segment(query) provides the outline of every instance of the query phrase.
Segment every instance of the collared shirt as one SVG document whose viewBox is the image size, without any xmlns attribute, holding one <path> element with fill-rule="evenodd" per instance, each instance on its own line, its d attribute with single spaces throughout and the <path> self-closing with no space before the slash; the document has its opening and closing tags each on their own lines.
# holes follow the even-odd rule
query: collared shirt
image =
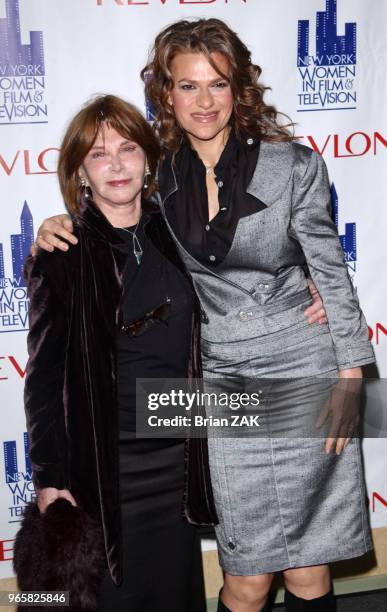
<svg viewBox="0 0 387 612">
<path fill-rule="evenodd" d="M 166 208 L 167 217 L 176 236 L 192 256 L 206 266 L 214 267 L 224 260 L 231 247 L 239 219 L 253 214 L 266 207 L 259 199 L 246 192 L 257 164 L 259 153 L 259 140 L 247 137 L 240 143 L 231 129 L 229 138 L 218 162 L 214 168 L 214 174 L 218 187 L 219 211 L 213 219 L 209 221 L 206 179 L 206 168 L 196 152 L 186 140 L 177 154 L 175 161 L 179 189 L 169 198 Z"/>
</svg>

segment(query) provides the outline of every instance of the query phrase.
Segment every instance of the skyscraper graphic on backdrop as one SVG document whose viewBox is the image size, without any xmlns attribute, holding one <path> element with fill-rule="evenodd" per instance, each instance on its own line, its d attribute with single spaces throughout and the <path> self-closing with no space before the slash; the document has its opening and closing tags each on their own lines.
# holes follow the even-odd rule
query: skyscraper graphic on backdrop
<svg viewBox="0 0 387 612">
<path fill-rule="evenodd" d="M 33 218 L 29 208 L 25 201 L 20 219 L 21 223 L 21 233 L 11 235 L 11 252 L 12 256 L 13 278 L 16 280 L 23 276 L 23 267 L 25 258 L 28 256 L 31 247 L 34 241 L 33 228 Z M 24 287 L 24 278 L 22 284 Z"/>
<path fill-rule="evenodd" d="M 18 65 L 29 66 L 40 66 L 39 75 L 45 75 L 43 41 L 43 31 L 30 31 L 29 36 L 30 40 L 29 44 L 22 44 L 19 5 L 19 0 L 5 0 L 6 17 L 0 19 L 0 58 L 1 76 L 15 76 L 14 67 Z"/>
<path fill-rule="evenodd" d="M 356 77 L 357 73 L 357 24 L 353 22 L 346 22 L 343 27 L 344 34 L 338 35 L 338 29 L 337 8 L 338 0 L 325 0 L 325 11 L 316 11 L 315 28 L 311 21 L 304 19 L 298 21 L 297 46 L 297 67 L 299 82 L 297 95 L 298 101 L 298 107 L 297 112 L 344 110 L 355 110 L 357 105 Z"/>
<path fill-rule="evenodd" d="M 344 35 L 337 35 L 337 0 L 326 0 L 326 10 L 317 12 L 316 21 L 316 42 L 315 55 L 319 58 L 318 65 L 328 65 L 333 63 L 329 61 L 328 56 L 345 56 L 349 59 L 346 63 L 356 64 L 356 23 L 350 22 L 345 24 L 345 31 Z M 298 23 L 298 47 L 297 58 L 298 66 L 305 66 L 305 58 L 314 54 L 314 50 L 310 48 L 310 24 L 309 20 L 300 20 Z"/>
<path fill-rule="evenodd" d="M 25 258 L 27 257 L 34 241 L 33 218 L 30 210 L 26 201 L 25 200 L 20 218 L 20 222 L 21 232 L 18 234 L 12 234 L 10 237 L 12 264 L 12 277 L 19 287 L 25 287 L 25 282 L 23 278 L 23 267 Z M 2 282 L 6 278 L 4 260 L 4 247 L 2 243 L 0 243 L 0 287 Z"/>
<path fill-rule="evenodd" d="M 152 122 L 155 120 L 155 112 L 150 100 L 147 96 L 145 102 L 145 112 L 147 121 Z M 151 71 L 147 71 L 144 75 L 145 82 L 150 80 L 152 78 L 152 74 Z"/>
<path fill-rule="evenodd" d="M 357 252 L 356 241 L 356 223 L 352 222 L 353 223 L 345 223 L 345 234 L 339 235 L 346 262 L 348 266 L 352 271 L 356 271 Z M 331 188 L 332 214 L 334 221 L 339 230 L 339 210 L 338 195 L 334 183 L 332 183 Z"/>
<path fill-rule="evenodd" d="M 0 333 L 7 333 L 28 330 L 28 317 L 29 301 L 23 271 L 24 263 L 34 242 L 33 216 L 25 200 L 20 215 L 20 233 L 11 234 L 5 243 L 0 243 Z"/>
<path fill-rule="evenodd" d="M 146 117 L 147 121 L 152 122 L 155 120 L 155 112 L 149 98 L 146 98 Z"/>
<path fill-rule="evenodd" d="M 8 504 L 8 523 L 20 523 L 27 504 L 32 501 L 36 501 L 36 492 L 32 478 L 32 464 L 29 455 L 29 438 L 27 432 L 23 433 L 23 444 L 24 458 L 20 457 L 20 448 L 17 440 L 8 440 L 3 442 L 3 449 L 5 476 L 5 481 L 10 497 Z M 21 461 L 18 460 L 18 450 Z"/>
<path fill-rule="evenodd" d="M 29 439 L 28 434 L 24 431 L 23 438 L 24 464 L 19 467 L 17 455 L 17 445 L 16 440 L 6 441 L 3 442 L 4 457 L 5 479 L 6 483 L 18 482 L 18 474 L 23 473 L 27 479 L 30 479 L 32 472 L 32 466 L 29 454 Z"/>
<path fill-rule="evenodd" d="M 43 39 L 43 31 L 37 30 L 24 32 L 20 17 L 20 7 L 19 0 L 0 0 L 0 11 L 5 5 L 5 17 L 0 17 L 0 125 L 48 123 L 48 110 L 45 98 L 45 91 L 46 87 L 45 76 L 46 72 Z M 39 20 L 43 16 L 36 11 L 36 16 Z M 34 14 L 31 7 L 30 12 L 32 18 Z M 26 43 L 22 43 L 22 34 Z M 24 3 L 28 5 L 28 0 Z"/>
<path fill-rule="evenodd" d="M 4 257 L 3 246 L 4 245 L 0 244 L 0 278 L 4 278 L 5 276 Z"/>
</svg>

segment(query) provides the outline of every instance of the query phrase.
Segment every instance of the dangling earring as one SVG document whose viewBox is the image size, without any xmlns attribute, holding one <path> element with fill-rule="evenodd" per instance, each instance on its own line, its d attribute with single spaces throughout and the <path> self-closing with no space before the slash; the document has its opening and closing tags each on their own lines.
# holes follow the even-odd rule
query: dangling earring
<svg viewBox="0 0 387 612">
<path fill-rule="evenodd" d="M 148 160 L 146 159 L 145 167 L 145 171 L 143 188 L 146 189 L 147 189 L 149 185 L 148 180 L 148 175 L 149 177 L 151 173 L 150 170 Z"/>
<path fill-rule="evenodd" d="M 86 199 L 89 199 L 91 196 L 91 192 L 90 188 L 87 183 L 86 179 L 84 177 L 80 177 L 80 184 L 81 192 L 82 196 Z"/>
</svg>

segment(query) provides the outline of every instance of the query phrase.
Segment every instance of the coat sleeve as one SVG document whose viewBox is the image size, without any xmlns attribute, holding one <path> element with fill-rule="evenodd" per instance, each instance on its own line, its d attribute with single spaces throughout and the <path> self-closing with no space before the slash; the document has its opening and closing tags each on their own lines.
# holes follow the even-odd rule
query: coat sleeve
<svg viewBox="0 0 387 612">
<path fill-rule="evenodd" d="M 304 253 L 311 276 L 321 296 L 325 308 L 329 326 L 335 349 L 337 362 L 339 370 L 361 366 L 376 361 L 373 348 L 369 340 L 368 329 L 365 318 L 360 308 L 357 296 L 349 276 L 336 226 L 331 217 L 331 199 L 329 179 L 324 159 L 312 150 L 306 169 L 303 175 L 295 177 L 290 228 L 290 235 L 299 242 Z"/>
<path fill-rule="evenodd" d="M 39 256 L 27 258 L 24 272 L 27 282 L 29 301 L 29 332 L 27 340 L 29 358 L 27 366 L 24 395 L 27 429 L 30 441 L 29 453 L 33 470 L 33 481 L 36 488 L 53 487 L 60 489 L 67 488 L 65 414 L 63 397 L 67 328 L 66 301 L 55 286 L 46 270 L 47 265 L 42 265 L 42 260 Z"/>
</svg>

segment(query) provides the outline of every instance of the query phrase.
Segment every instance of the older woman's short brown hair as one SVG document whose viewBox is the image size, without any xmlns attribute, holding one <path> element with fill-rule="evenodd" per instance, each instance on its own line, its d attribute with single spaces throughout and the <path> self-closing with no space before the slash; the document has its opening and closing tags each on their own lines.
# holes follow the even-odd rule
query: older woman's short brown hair
<svg viewBox="0 0 387 612">
<path fill-rule="evenodd" d="M 104 95 L 95 98 L 85 106 L 72 120 L 67 129 L 61 146 L 58 165 L 58 175 L 61 191 L 68 210 L 72 213 L 78 213 L 80 204 L 80 188 L 78 172 L 87 154 L 93 146 L 101 127 L 105 124 L 114 129 L 123 137 L 135 142 L 145 151 L 151 175 L 148 179 L 148 186 L 144 192 L 144 197 L 149 198 L 156 189 L 156 172 L 160 151 L 159 143 L 151 127 L 136 107 L 120 98 L 113 95 Z"/>
<path fill-rule="evenodd" d="M 176 152 L 181 143 L 182 131 L 177 123 L 169 98 L 173 84 L 170 67 L 175 56 L 180 53 L 204 53 L 213 68 L 224 78 L 229 80 L 233 94 L 234 106 L 231 120 L 238 138 L 242 134 L 268 141 L 288 141 L 294 138 L 287 128 L 294 124 L 289 123 L 285 127 L 278 122 L 278 113 L 274 107 L 265 103 L 263 99 L 267 87 L 258 82 L 262 69 L 251 62 L 251 53 L 235 32 L 219 19 L 210 18 L 208 19 L 181 20 L 168 26 L 157 35 L 147 66 L 140 72 L 145 85 L 145 92 L 153 107 L 155 115 L 155 126 L 158 131 L 162 146 Z M 227 58 L 230 64 L 230 75 L 222 75 L 211 56 L 215 52 L 219 52 Z"/>
</svg>

